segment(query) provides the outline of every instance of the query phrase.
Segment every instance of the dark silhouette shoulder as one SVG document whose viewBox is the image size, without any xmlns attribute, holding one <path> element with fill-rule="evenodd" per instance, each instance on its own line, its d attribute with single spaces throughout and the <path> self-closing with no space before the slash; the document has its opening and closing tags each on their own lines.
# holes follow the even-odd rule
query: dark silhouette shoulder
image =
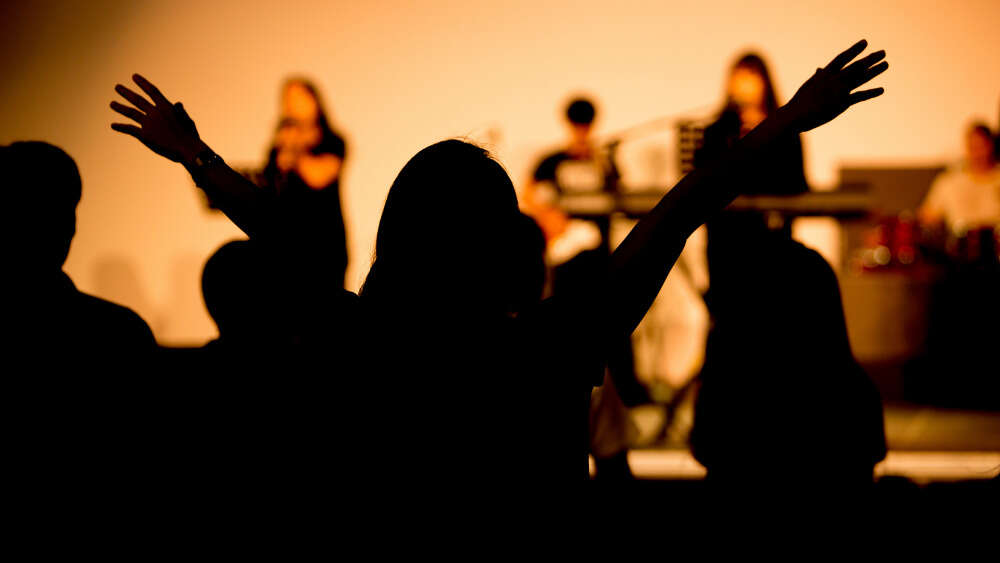
<svg viewBox="0 0 1000 563">
<path fill-rule="evenodd" d="M 141 349 L 146 348 L 151 349 L 156 346 L 156 340 L 149 326 L 139 315 L 129 308 L 82 292 L 78 292 L 76 313 L 80 316 L 73 320 L 101 330 L 101 334 L 95 336 L 108 345 L 122 348 Z"/>
</svg>

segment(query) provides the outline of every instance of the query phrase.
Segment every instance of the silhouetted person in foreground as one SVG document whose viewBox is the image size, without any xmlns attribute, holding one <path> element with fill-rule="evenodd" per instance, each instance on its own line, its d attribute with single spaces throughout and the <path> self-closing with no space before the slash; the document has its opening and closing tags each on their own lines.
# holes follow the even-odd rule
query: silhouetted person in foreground
<svg viewBox="0 0 1000 563">
<path fill-rule="evenodd" d="M 76 228 L 76 208 L 81 196 L 81 180 L 74 160 L 59 148 L 43 142 L 18 142 L 0 148 L 0 164 L 5 175 L 8 219 L 16 229 L 5 245 L 10 263 L 8 281 L 12 281 L 20 292 L 12 305 L 20 320 L 33 330 L 19 331 L 28 340 L 24 345 L 44 348 L 48 353 L 35 359 L 41 361 L 74 362 L 78 360 L 102 360 L 113 366 L 118 357 L 136 352 L 149 352 L 156 344 L 147 324 L 135 313 L 124 307 L 78 291 L 70 278 L 62 271 Z"/>
<path fill-rule="evenodd" d="M 288 347 L 291 343 L 282 329 L 283 324 L 281 301 L 275 293 L 280 282 L 272 260 L 265 252 L 248 240 L 229 241 L 221 247 L 206 261 L 202 276 L 202 288 L 206 309 L 218 327 L 219 337 L 205 346 L 210 350 L 222 352 L 247 353 L 253 354 Z"/>
<path fill-rule="evenodd" d="M 289 330 L 302 316 L 292 311 L 300 296 L 289 297 L 297 278 L 287 276 L 279 243 L 265 239 L 261 241 L 238 240 L 225 243 L 207 260 L 201 277 L 205 306 L 217 325 L 220 336 L 199 349 L 167 350 L 159 363 L 164 382 L 158 393 L 169 405 L 162 431 L 165 471 L 179 498 L 247 499 L 248 491 L 289 495 L 316 494 L 338 480 L 333 455 L 339 451 L 324 443 L 333 428 L 351 426 L 357 422 L 335 403 L 347 399 L 340 391 L 345 363 L 339 361 L 347 352 L 337 346 L 344 340 L 332 328 L 310 337 L 327 345 L 321 350 L 300 340 L 301 325 Z M 343 323 L 335 306 L 324 310 L 327 322 L 337 328 Z M 336 364 L 320 373 L 316 366 L 337 360 Z M 336 285 L 332 290 L 338 294 L 344 291 Z M 320 359 L 314 353 L 329 354 Z"/>
<path fill-rule="evenodd" d="M 147 397 L 145 385 L 156 343 L 148 325 L 130 309 L 81 292 L 62 270 L 76 230 L 76 209 L 81 197 L 81 179 L 74 160 L 58 147 L 42 142 L 17 142 L 0 148 L 0 169 L 3 173 L 6 274 L 6 326 L 5 383 L 12 448 L 5 452 L 10 462 L 4 467 L 26 478 L 19 492 L 43 501 L 51 496 L 62 498 L 103 490 L 106 497 L 114 496 L 115 486 L 127 486 L 140 465 L 139 420 Z"/>
<path fill-rule="evenodd" d="M 536 306 L 542 300 L 547 279 L 547 270 L 545 260 L 545 251 L 546 243 L 543 231 L 534 219 L 527 215 L 522 214 L 515 222 L 515 235 L 512 241 L 520 250 L 515 251 L 518 261 L 517 267 L 519 271 L 514 277 L 519 285 L 515 289 L 512 309 L 514 314 L 519 314 Z"/>
<path fill-rule="evenodd" d="M 354 426 L 360 445 L 369 445 L 370 463 L 356 477 L 383 481 L 391 476 L 416 478 L 419 489 L 460 494 L 470 486 L 481 492 L 511 485 L 585 480 L 588 476 L 586 411 L 592 386 L 600 381 L 608 349 L 634 330 L 652 302 L 691 232 L 736 196 L 734 179 L 748 173 L 760 173 L 772 146 L 782 138 L 823 125 L 856 103 L 882 94 L 881 88 L 850 93 L 888 68 L 881 51 L 848 65 L 868 45 L 861 41 L 837 57 L 804 84 L 792 101 L 713 162 L 681 180 L 618 246 L 604 275 L 570 297 L 548 299 L 527 311 L 514 311 L 524 250 L 513 243 L 520 215 L 511 181 L 501 166 L 483 149 L 460 141 L 443 141 L 421 150 L 403 167 L 389 191 L 379 225 L 374 260 L 361 293 L 357 317 L 330 320 L 351 325 L 359 337 L 358 366 L 342 372 L 358 405 L 387 408 Z M 120 85 L 115 89 L 135 107 L 112 102 L 112 108 L 138 124 L 112 124 L 113 129 L 136 137 L 157 153 L 186 165 L 198 184 L 250 238 L 269 236 L 272 227 L 255 194 L 258 189 L 229 167 L 201 141 L 189 117 L 143 77 L 133 76 L 148 99 Z M 353 439 L 331 425 L 328 446 L 343 451 L 342 438 Z M 509 392 L 509 384 L 526 380 L 529 392 Z M 341 362 L 334 360 L 329 371 L 340 371 Z"/>
<path fill-rule="evenodd" d="M 819 254 L 790 239 L 779 239 L 761 246 L 758 239 L 748 239 L 736 255 L 746 256 L 738 286 L 733 283 L 732 303 L 718 314 L 709 337 L 691 439 L 694 455 L 708 470 L 708 480 L 724 486 L 760 486 L 769 491 L 777 487 L 863 487 L 872 483 L 874 465 L 885 457 L 886 450 L 881 403 L 877 390 L 851 353 L 837 278 L 831 267 Z"/>
</svg>

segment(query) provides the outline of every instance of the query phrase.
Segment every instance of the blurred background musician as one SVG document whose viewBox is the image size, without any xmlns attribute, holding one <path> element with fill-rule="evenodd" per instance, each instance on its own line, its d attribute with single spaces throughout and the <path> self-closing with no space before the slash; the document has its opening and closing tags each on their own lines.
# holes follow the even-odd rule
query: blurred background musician
<svg viewBox="0 0 1000 563">
<path fill-rule="evenodd" d="M 959 165 L 942 172 L 935 180 L 918 213 L 921 222 L 929 226 L 944 225 L 953 236 L 961 236 L 982 229 L 994 229 L 1000 222 L 1000 170 L 993 151 L 994 139 L 989 127 L 983 123 L 974 123 L 966 130 L 964 138 L 964 161 Z"/>
<path fill-rule="evenodd" d="M 258 248 L 257 257 L 279 271 L 272 279 L 272 297 L 280 303 L 284 336 L 295 342 L 308 344 L 329 340 L 328 330 L 334 325 L 324 312 L 337 310 L 348 261 L 346 234 L 340 194 L 340 180 L 346 155 L 346 141 L 333 128 L 317 87 L 304 77 L 292 77 L 284 83 L 281 90 L 278 124 L 263 169 L 241 172 L 263 191 L 272 211 L 269 220 L 273 222 L 275 237 Z"/>
<path fill-rule="evenodd" d="M 345 229 L 340 198 L 340 177 L 346 153 L 345 140 L 332 129 L 329 118 L 316 87 L 305 78 L 291 78 L 283 85 L 281 99 L 281 118 L 264 169 L 253 178 L 257 184 L 275 195 L 284 221 L 283 226 L 296 235 L 306 248 L 322 251 L 324 269 L 311 274 L 328 276 L 338 287 L 342 287 L 348 260 Z"/>
<path fill-rule="evenodd" d="M 585 98 L 576 98 L 569 103 L 565 112 L 566 125 L 568 130 L 568 142 L 563 148 L 545 155 L 536 166 L 523 192 L 524 211 L 533 217 L 545 233 L 550 263 L 562 265 L 586 250 L 601 248 L 605 254 L 609 253 L 608 233 L 610 221 L 607 216 L 591 216 L 584 220 L 571 218 L 558 207 L 558 196 L 616 192 L 618 173 L 606 150 L 602 150 L 594 141 L 593 132 L 597 112 L 593 102 Z"/>
<path fill-rule="evenodd" d="M 914 388 L 925 388 L 937 402 L 952 406 L 993 409 L 1000 409 L 1000 381 L 995 346 L 1000 336 L 1000 325 L 995 321 L 1000 315 L 1000 260 L 998 256 L 997 232 L 1000 225 L 1000 169 L 994 155 L 994 138 L 986 124 L 974 123 L 966 129 L 964 139 L 965 158 L 961 163 L 942 172 L 935 180 L 917 214 L 925 228 L 925 254 L 938 257 L 943 269 L 933 288 L 929 310 L 926 357 L 915 363 L 916 370 L 909 376 Z"/>
</svg>

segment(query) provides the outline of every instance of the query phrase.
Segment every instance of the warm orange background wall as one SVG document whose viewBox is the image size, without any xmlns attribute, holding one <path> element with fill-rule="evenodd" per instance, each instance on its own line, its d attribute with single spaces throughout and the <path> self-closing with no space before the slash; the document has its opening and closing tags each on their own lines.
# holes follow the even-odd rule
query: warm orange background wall
<svg viewBox="0 0 1000 563">
<path fill-rule="evenodd" d="M 205 139 L 231 164 L 259 164 L 276 120 L 278 85 L 290 73 L 314 76 L 350 146 L 343 193 L 351 249 L 350 286 L 356 288 L 367 269 L 379 212 L 388 186 L 403 162 L 420 148 L 442 138 L 464 134 L 491 144 L 517 181 L 524 178 L 536 153 L 561 140 L 560 107 L 570 92 L 589 92 L 602 102 L 604 132 L 696 107 L 709 112 L 720 100 L 724 74 L 736 51 L 753 46 L 768 55 L 783 100 L 819 65 L 860 36 L 888 50 L 892 70 L 878 81 L 888 94 L 805 138 L 808 175 L 815 185 L 832 185 L 839 163 L 948 161 L 959 156 L 961 128 L 974 116 L 996 122 L 1000 82 L 1000 3 L 994 0 L 924 1 L 576 1 L 513 0 L 495 1 L 190 2 L 178 0 L 147 5 L 137 2 L 5 2 L 1 8 L 0 142 L 40 138 L 60 145 L 76 158 L 85 181 L 77 234 L 66 268 L 80 288 L 133 307 L 148 320 L 162 343 L 200 343 L 215 334 L 200 300 L 200 266 L 220 243 L 239 234 L 224 218 L 206 211 L 182 168 L 154 156 L 135 141 L 110 131 L 112 87 L 138 70 L 159 84 L 171 99 L 183 100 Z"/>
</svg>

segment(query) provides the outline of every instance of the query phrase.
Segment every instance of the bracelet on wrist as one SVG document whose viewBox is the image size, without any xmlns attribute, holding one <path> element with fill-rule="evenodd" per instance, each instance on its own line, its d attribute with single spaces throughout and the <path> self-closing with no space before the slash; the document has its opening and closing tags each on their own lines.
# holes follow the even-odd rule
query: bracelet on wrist
<svg viewBox="0 0 1000 563">
<path fill-rule="evenodd" d="M 193 159 L 185 165 L 197 185 L 201 185 L 204 173 L 207 169 L 213 166 L 224 164 L 223 159 L 216 153 L 210 149 L 206 148 L 195 155 Z"/>
</svg>

